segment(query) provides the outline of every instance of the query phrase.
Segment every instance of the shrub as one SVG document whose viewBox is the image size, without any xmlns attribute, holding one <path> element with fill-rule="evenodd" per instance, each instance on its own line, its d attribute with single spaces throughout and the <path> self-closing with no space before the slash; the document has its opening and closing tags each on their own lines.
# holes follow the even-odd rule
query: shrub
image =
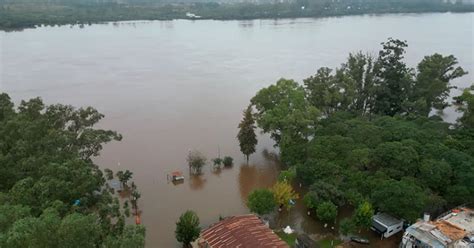
<svg viewBox="0 0 474 248">
<path fill-rule="evenodd" d="M 354 222 L 349 218 L 345 218 L 340 222 L 339 227 L 339 232 L 343 235 L 348 235 L 352 233 L 353 233 L 356 228 Z"/>
<path fill-rule="evenodd" d="M 216 166 L 220 166 L 222 164 L 223 160 L 220 158 L 215 158 L 213 159 L 212 160 L 212 161 L 215 167 Z"/>
<path fill-rule="evenodd" d="M 289 168 L 291 169 L 281 171 L 278 177 L 278 181 L 282 182 L 285 181 L 291 183 L 296 177 L 296 171 L 294 167 L 293 168 Z"/>
<path fill-rule="evenodd" d="M 247 205 L 251 212 L 261 215 L 267 214 L 274 210 L 274 209 L 276 205 L 275 199 L 273 194 L 270 190 L 266 189 L 256 189 L 251 192 L 248 197 Z"/>
</svg>

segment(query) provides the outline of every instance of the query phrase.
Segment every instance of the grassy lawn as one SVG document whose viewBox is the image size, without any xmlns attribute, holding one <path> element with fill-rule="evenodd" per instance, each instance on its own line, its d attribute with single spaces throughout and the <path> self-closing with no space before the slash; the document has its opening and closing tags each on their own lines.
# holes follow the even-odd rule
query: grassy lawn
<svg viewBox="0 0 474 248">
<path fill-rule="evenodd" d="M 337 239 L 322 239 L 324 240 L 320 240 L 319 243 L 321 248 L 331 248 L 336 246 L 342 243 L 342 241 Z M 331 241 L 333 241 L 333 246 L 331 246 Z"/>
<path fill-rule="evenodd" d="M 287 234 L 282 231 L 278 231 L 280 232 L 275 232 L 277 235 L 291 247 L 294 247 L 297 235 L 296 233 L 288 234 Z"/>
</svg>

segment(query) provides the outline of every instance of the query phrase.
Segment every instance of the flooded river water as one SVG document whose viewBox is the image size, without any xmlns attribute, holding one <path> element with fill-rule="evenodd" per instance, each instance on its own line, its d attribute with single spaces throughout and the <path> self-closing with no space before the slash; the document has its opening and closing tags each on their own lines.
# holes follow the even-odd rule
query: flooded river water
<svg viewBox="0 0 474 248">
<path fill-rule="evenodd" d="M 133 178 L 142 194 L 139 204 L 142 211 L 142 221 L 147 229 L 147 247 L 179 247 L 174 237 L 175 222 L 186 209 L 197 211 L 203 227 L 217 221 L 219 217 L 247 213 L 245 198 L 253 188 L 272 186 L 279 171 L 278 165 L 271 157 L 262 155 L 263 150 L 273 151 L 271 139 L 262 135 L 259 140 L 258 152 L 251 157 L 250 164 L 246 165 L 235 138 L 241 113 L 257 90 L 273 83 L 280 77 L 290 78 L 300 81 L 314 73 L 321 66 L 335 67 L 345 60 L 349 52 L 360 50 L 375 54 L 380 48 L 380 43 L 390 37 L 408 40 L 409 46 L 406 60 L 412 67 L 426 55 L 434 53 L 453 54 L 470 74 L 455 82 L 459 87 L 465 87 L 474 81 L 473 36 L 473 14 L 444 14 L 361 16 L 315 19 L 235 21 L 165 21 L 98 24 L 82 28 L 65 26 L 40 28 L 8 33 L 0 32 L 0 90 L 9 93 L 14 100 L 41 96 L 46 103 L 61 103 L 79 106 L 93 106 L 106 115 L 99 127 L 120 131 L 124 141 L 107 144 L 96 161 L 102 168 L 131 169 L 134 173 Z M 201 177 L 190 177 L 186 174 L 184 183 L 176 185 L 167 182 L 167 174 L 176 170 L 187 172 L 185 157 L 190 149 L 198 149 L 210 159 L 220 154 L 234 156 L 235 166 L 216 171 L 206 167 Z M 290 222 L 292 227 L 316 236 L 331 233 L 331 229 L 306 216 L 306 210 L 299 200 L 289 216 L 283 213 L 276 221 L 283 226 Z M 456 120 L 456 115 L 449 109 L 445 117 L 449 121 Z M 341 215 L 347 215 L 350 211 L 343 210 Z"/>
</svg>

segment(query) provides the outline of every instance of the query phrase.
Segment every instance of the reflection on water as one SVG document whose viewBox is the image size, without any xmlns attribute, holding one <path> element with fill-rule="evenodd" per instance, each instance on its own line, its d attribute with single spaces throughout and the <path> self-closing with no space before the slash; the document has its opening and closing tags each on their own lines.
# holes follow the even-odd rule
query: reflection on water
<svg viewBox="0 0 474 248">
<path fill-rule="evenodd" d="M 414 66 L 426 55 L 436 52 L 456 55 L 461 66 L 469 70 L 474 69 L 472 13 L 464 14 L 443 14 L 356 16 L 338 18 L 237 21 L 185 21 L 138 21 L 91 25 L 80 29 L 76 27 L 47 27 L 10 33 L 0 32 L 0 90 L 9 93 L 14 101 L 40 96 L 48 103 L 63 103 L 78 106 L 92 105 L 106 116 L 99 127 L 119 131 L 124 137 L 122 141 L 105 145 L 100 157 L 94 160 L 99 166 L 116 171 L 130 169 L 142 196 L 138 202 L 147 231 L 147 247 L 180 247 L 174 237 L 175 222 L 184 211 L 191 209 L 196 211 L 204 227 L 218 220 L 219 215 L 226 216 L 248 213 L 245 203 L 248 193 L 256 188 L 270 187 L 276 179 L 279 168 L 277 157 L 270 152 L 261 153 L 265 149 L 272 149 L 273 143 L 265 136 L 259 136 L 258 152 L 252 156 L 248 165 L 240 152 L 236 136 L 243 109 L 257 91 L 283 77 L 299 81 L 315 73 L 318 68 L 324 66 L 335 67 L 345 60 L 349 52 L 362 51 L 375 54 L 388 36 L 409 41 L 406 57 L 407 64 Z M 173 171 L 187 171 L 186 156 L 190 149 L 198 149 L 209 157 L 216 155 L 216 147 L 220 147 L 222 153 L 234 158 L 235 166 L 214 171 L 208 166 L 203 169 L 203 175 L 187 177 L 182 184 L 169 183 L 166 176 Z M 291 223 L 294 228 L 313 234 L 331 233 L 316 220 L 307 216 L 302 201 L 298 199 L 295 209 L 276 218 L 280 226 Z M 454 82 L 458 87 L 465 87 L 474 80 L 474 72 Z M 457 117 L 448 109 L 445 117 L 452 121 Z"/>
<path fill-rule="evenodd" d="M 241 164 L 240 169 L 238 176 L 240 195 L 243 204 L 245 205 L 247 197 L 252 190 L 259 188 L 270 188 L 275 182 L 277 178 L 278 174 L 280 170 L 280 165 L 273 160 L 268 160 L 266 156 L 263 156 L 265 164 Z M 265 149 L 262 155 L 266 152 L 269 153 Z"/>
<path fill-rule="evenodd" d="M 219 176 L 220 176 L 222 172 L 222 168 L 220 166 L 212 169 L 211 170 L 211 171 L 214 175 Z"/>
<path fill-rule="evenodd" d="M 190 189 L 195 190 L 202 190 L 204 187 L 206 183 L 207 179 L 205 178 L 201 175 L 190 175 L 189 179 L 189 183 Z"/>
<path fill-rule="evenodd" d="M 239 27 L 244 28 L 252 28 L 254 25 L 255 20 L 240 20 L 242 21 L 238 21 Z"/>
</svg>

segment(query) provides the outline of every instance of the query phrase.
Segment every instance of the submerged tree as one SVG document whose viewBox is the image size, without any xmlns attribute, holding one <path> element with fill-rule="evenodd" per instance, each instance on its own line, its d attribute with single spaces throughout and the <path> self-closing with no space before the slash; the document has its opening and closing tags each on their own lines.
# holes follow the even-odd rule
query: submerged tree
<svg viewBox="0 0 474 248">
<path fill-rule="evenodd" d="M 191 242 L 195 241 L 199 237 L 201 229 L 199 226 L 200 222 L 198 217 L 195 212 L 188 210 L 180 216 L 179 220 L 176 224 L 175 234 L 177 241 L 183 243 L 183 247 L 191 247 Z"/>
<path fill-rule="evenodd" d="M 188 164 L 192 173 L 197 174 L 201 174 L 202 168 L 205 164 L 206 162 L 206 158 L 203 154 L 198 151 L 191 151 L 188 153 L 187 160 Z"/>
<path fill-rule="evenodd" d="M 116 175 L 118 179 L 122 184 L 124 186 L 126 186 L 127 185 L 129 180 L 132 179 L 133 173 L 131 171 L 127 170 L 125 172 L 120 170 L 121 171 L 117 171 Z"/>
<path fill-rule="evenodd" d="M 112 180 L 114 176 L 113 173 L 114 172 L 110 169 L 107 168 L 105 169 L 104 170 L 106 177 L 107 180 Z"/>
<path fill-rule="evenodd" d="M 257 140 L 255 132 L 256 127 L 252 112 L 252 108 L 250 105 L 244 112 L 244 116 L 242 122 L 238 125 L 239 131 L 237 137 L 238 138 L 241 152 L 246 156 L 247 163 L 248 163 L 250 155 L 256 151 Z"/>
<path fill-rule="evenodd" d="M 212 159 L 212 161 L 215 167 L 220 167 L 223 161 L 222 159 L 218 157 L 219 158 L 216 158 Z"/>
<path fill-rule="evenodd" d="M 223 165 L 229 167 L 227 166 L 232 166 L 233 162 L 233 158 L 229 156 L 225 156 L 223 159 Z"/>
</svg>

